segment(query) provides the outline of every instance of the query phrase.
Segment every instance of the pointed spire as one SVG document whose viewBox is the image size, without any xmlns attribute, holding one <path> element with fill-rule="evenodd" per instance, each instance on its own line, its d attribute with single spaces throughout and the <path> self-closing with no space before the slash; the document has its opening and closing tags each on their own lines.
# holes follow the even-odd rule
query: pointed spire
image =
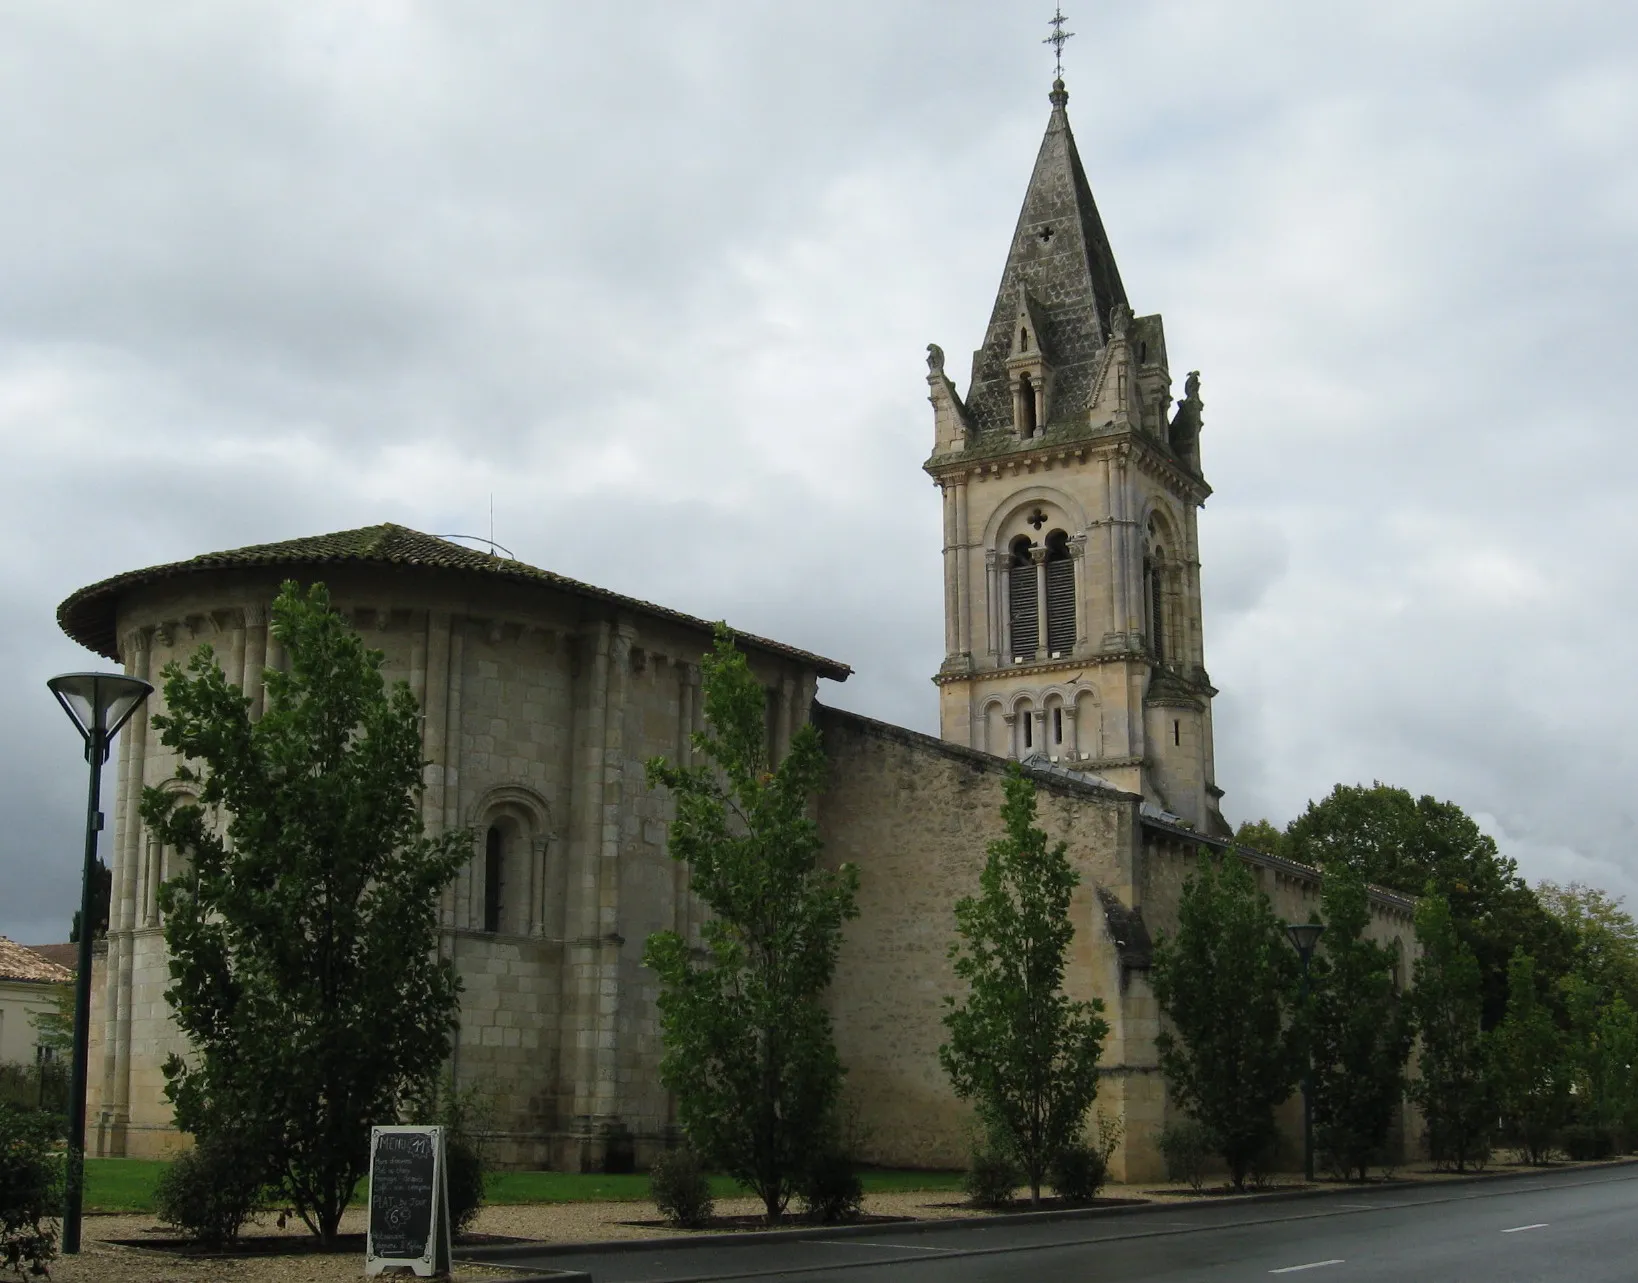
<svg viewBox="0 0 1638 1283">
<path fill-rule="evenodd" d="M 1068 94 L 1059 78 L 1048 96 L 1053 108 L 1026 193 L 983 346 L 974 356 L 973 381 L 966 400 L 976 427 L 981 431 L 1011 428 L 1012 398 L 1005 364 L 1013 348 L 1013 323 L 1021 293 L 1029 296 L 1039 317 L 1041 346 L 1055 364 L 1052 421 L 1057 422 L 1088 409 L 1096 358 L 1107 342 L 1114 308 L 1128 301 L 1071 132 L 1066 110 Z"/>
</svg>

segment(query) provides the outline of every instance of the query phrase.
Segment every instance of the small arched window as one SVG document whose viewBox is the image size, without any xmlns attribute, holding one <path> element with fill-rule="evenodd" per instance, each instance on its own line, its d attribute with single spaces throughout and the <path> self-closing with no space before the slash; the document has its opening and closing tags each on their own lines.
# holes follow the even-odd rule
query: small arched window
<svg viewBox="0 0 1638 1283">
<path fill-rule="evenodd" d="M 1020 376 L 1019 385 L 1019 409 L 1021 416 L 1019 427 L 1020 435 L 1026 439 L 1035 437 L 1037 429 L 1036 400 L 1033 380 L 1027 372 Z"/>
<path fill-rule="evenodd" d="M 499 825 L 492 825 L 487 829 L 484 866 L 483 931 L 494 934 L 501 930 L 502 914 L 504 899 L 505 849 L 505 836 Z"/>
<path fill-rule="evenodd" d="M 1027 327 L 1021 327 L 1019 345 L 1021 352 L 1027 352 L 1029 348 L 1029 337 Z"/>
<path fill-rule="evenodd" d="M 1053 654 L 1065 655 L 1073 649 L 1077 635 L 1074 569 L 1067 534 L 1061 530 L 1054 530 L 1046 539 L 1047 650 Z"/>
<path fill-rule="evenodd" d="M 1033 659 L 1039 647 L 1039 633 L 1037 575 L 1030 552 L 1032 545 L 1028 537 L 1021 535 L 1013 541 L 1010 551 L 1009 621 L 1012 654 L 1015 658 Z"/>
</svg>

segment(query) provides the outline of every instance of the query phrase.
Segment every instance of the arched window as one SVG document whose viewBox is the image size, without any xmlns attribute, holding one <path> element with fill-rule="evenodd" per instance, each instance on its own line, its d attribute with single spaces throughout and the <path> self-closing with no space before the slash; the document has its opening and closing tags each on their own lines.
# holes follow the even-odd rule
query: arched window
<svg viewBox="0 0 1638 1283">
<path fill-rule="evenodd" d="M 1019 426 L 1020 436 L 1026 439 L 1033 438 L 1037 432 L 1036 401 L 1033 381 L 1029 373 L 1022 373 L 1019 380 L 1019 410 L 1022 417 Z"/>
<path fill-rule="evenodd" d="M 1021 327 L 1019 345 L 1020 352 L 1027 352 L 1029 349 L 1029 339 L 1027 327 Z"/>
<path fill-rule="evenodd" d="M 501 930 L 504 895 L 505 857 L 506 837 L 499 825 L 492 825 L 487 829 L 484 868 L 483 909 L 483 931 L 495 934 Z"/>
<path fill-rule="evenodd" d="M 1021 535 L 1012 542 L 1009 561 L 1010 567 L 1009 610 L 1011 648 L 1014 658 L 1033 659 L 1039 647 L 1037 577 L 1033 560 L 1030 554 L 1031 542 L 1028 537 Z"/>
<path fill-rule="evenodd" d="M 1066 655 L 1074 648 L 1077 633 L 1074 570 L 1067 534 L 1061 530 L 1055 530 L 1046 538 L 1047 651 L 1053 654 Z"/>
</svg>

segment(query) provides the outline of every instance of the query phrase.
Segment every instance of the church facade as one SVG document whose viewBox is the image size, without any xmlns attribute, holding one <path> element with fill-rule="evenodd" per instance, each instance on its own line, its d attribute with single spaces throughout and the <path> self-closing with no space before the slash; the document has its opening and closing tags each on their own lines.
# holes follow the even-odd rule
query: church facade
<svg viewBox="0 0 1638 1283">
<path fill-rule="evenodd" d="M 933 737 L 825 706 L 819 682 L 846 680 L 848 666 L 777 641 L 741 635 L 740 644 L 768 692 L 770 749 L 777 755 L 804 721 L 817 723 L 831 769 L 817 809 L 827 860 L 860 868 L 860 916 L 848 925 L 831 1002 L 861 1160 L 897 1166 L 959 1167 L 971 1146 L 972 1111 L 954 1098 L 938 1064 L 956 899 L 976 890 L 987 843 L 999 834 L 1002 780 L 1018 760 L 1037 782 L 1043 827 L 1066 841 L 1080 877 L 1068 990 L 1104 1001 L 1110 1025 L 1099 1105 L 1125 1124 L 1114 1174 L 1140 1180 L 1161 1174 L 1155 1139 L 1170 1110 L 1153 1047 L 1161 1018 L 1148 982 L 1152 938 L 1173 928 L 1179 891 L 1202 846 L 1248 862 L 1283 917 L 1305 921 L 1319 903 L 1315 870 L 1229 846 L 1212 760 L 1211 685 L 1204 665 L 1196 511 L 1210 493 L 1200 467 L 1201 400 L 1192 374 L 1175 406 L 1159 316 L 1133 316 L 1077 153 L 1060 82 L 996 302 L 964 396 L 929 348 L 935 447 L 925 466 L 942 495 L 947 655 L 936 676 L 942 735 Z M 697 934 L 702 910 L 666 849 L 669 797 L 646 786 L 642 762 L 655 754 L 686 761 L 702 718 L 699 660 L 712 641 L 708 622 L 391 524 L 227 552 L 119 575 L 74 593 L 58 611 L 67 634 L 150 682 L 206 642 L 258 710 L 264 673 L 284 663 L 266 617 L 281 580 L 325 581 L 333 601 L 423 707 L 424 822 L 429 832 L 468 831 L 473 857 L 443 900 L 439 946 L 462 978 L 461 1027 L 450 1069 L 462 1085 L 480 1084 L 495 1106 L 497 1157 L 517 1165 L 617 1170 L 642 1165 L 676 1138 L 674 1107 L 661 1083 L 656 979 L 640 965 L 644 942 L 657 929 Z M 124 734 L 108 837 L 115 887 L 94 1015 L 90 1134 L 97 1154 L 156 1155 L 176 1145 L 160 1065 L 182 1045 L 163 1000 L 169 978 L 156 887 L 186 869 L 143 828 L 135 807 L 142 786 L 181 789 L 176 762 L 141 718 Z M 1413 949 L 1410 900 L 1374 891 L 1372 934 Z"/>
</svg>

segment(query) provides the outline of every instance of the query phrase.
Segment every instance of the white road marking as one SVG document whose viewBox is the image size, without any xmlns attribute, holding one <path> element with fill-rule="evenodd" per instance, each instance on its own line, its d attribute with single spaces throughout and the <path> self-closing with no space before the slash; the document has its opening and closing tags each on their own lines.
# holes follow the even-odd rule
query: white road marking
<svg viewBox="0 0 1638 1283">
<path fill-rule="evenodd" d="M 1526 1225 L 1502 1230 L 1501 1232 L 1508 1234 L 1548 1227 L 1549 1223 L 1533 1223 L 1535 1224 Z"/>
<path fill-rule="evenodd" d="M 1342 1258 L 1333 1259 L 1302 1264 L 1270 1270 L 1270 1274 L 1284 1274 L 1346 1263 Z"/>
<path fill-rule="evenodd" d="M 841 1246 L 863 1249 L 872 1248 L 886 1248 L 896 1250 L 917 1251 L 937 1253 L 945 1253 L 961 1250 L 924 1246 L 854 1240 L 835 1241 L 831 1240 L 808 1240 L 818 1245 Z"/>
</svg>

